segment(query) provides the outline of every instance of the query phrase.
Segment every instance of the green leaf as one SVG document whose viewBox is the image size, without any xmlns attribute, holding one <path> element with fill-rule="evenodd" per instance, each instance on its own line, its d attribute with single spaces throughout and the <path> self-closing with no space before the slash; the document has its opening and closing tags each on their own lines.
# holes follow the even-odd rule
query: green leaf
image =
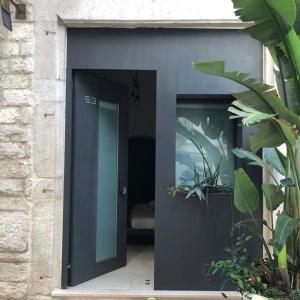
<svg viewBox="0 0 300 300">
<path fill-rule="evenodd" d="M 205 196 L 203 195 L 202 191 L 199 187 L 195 187 L 195 191 L 200 201 L 205 200 Z"/>
<path fill-rule="evenodd" d="M 244 22 L 254 22 L 254 25 L 245 30 L 254 38 L 259 40 L 267 46 L 279 43 L 282 37 L 286 36 L 290 31 L 296 19 L 296 8 L 294 0 L 232 0 L 235 10 L 235 14 Z"/>
<path fill-rule="evenodd" d="M 288 123 L 284 121 L 276 119 L 276 121 L 279 125 L 286 140 L 288 142 L 293 146 L 297 145 L 296 144 L 297 136 L 295 128 Z"/>
<path fill-rule="evenodd" d="M 191 189 L 187 194 L 185 198 L 186 199 L 188 199 L 190 197 L 196 192 L 195 189 Z"/>
<path fill-rule="evenodd" d="M 250 160 L 252 165 L 256 165 L 261 167 L 265 167 L 265 165 L 262 159 L 258 156 L 252 152 L 246 150 L 241 148 L 236 148 L 231 151 L 235 154 L 234 155 L 242 159 L 246 159 Z"/>
<path fill-rule="evenodd" d="M 235 8 L 237 9 L 235 13 L 243 21 L 254 22 L 254 25 L 245 29 L 251 36 L 260 41 L 270 48 L 281 45 L 286 55 L 290 60 L 291 65 L 296 78 L 300 80 L 300 41 L 297 34 L 293 28 L 294 23 L 299 30 L 299 19 L 296 17 L 300 7 L 296 7 L 295 0 L 232 0 Z M 297 1 L 297 6 L 299 6 L 299 1 Z"/>
<path fill-rule="evenodd" d="M 281 189 L 277 186 L 273 184 L 263 184 L 262 187 L 263 192 L 265 196 L 266 202 L 266 206 L 269 211 L 272 211 L 278 208 L 278 206 L 284 202 L 284 195 Z"/>
<path fill-rule="evenodd" d="M 253 108 L 251 104 L 251 100 L 250 94 L 255 100 L 256 105 L 255 109 L 258 110 L 257 106 L 261 107 L 265 110 L 261 110 L 261 112 L 269 114 L 278 114 L 279 117 L 291 124 L 294 125 L 300 130 L 300 120 L 297 115 L 293 112 L 288 110 L 281 100 L 278 96 L 273 87 L 257 81 L 256 79 L 248 77 L 250 75 L 246 73 L 236 72 L 225 72 L 225 66 L 224 61 L 215 61 L 211 62 L 201 62 L 193 63 L 194 68 L 198 71 L 217 76 L 223 77 L 231 80 L 244 86 L 249 89 L 248 94 L 242 93 L 244 94 L 235 94 L 235 96 L 240 96 L 245 97 L 245 94 L 247 99 L 238 97 L 237 99 L 241 103 L 249 106 Z"/>
<path fill-rule="evenodd" d="M 259 149 L 267 147 L 277 147 L 284 143 L 285 141 L 284 137 L 278 126 L 276 126 L 273 122 L 269 122 L 258 127 L 259 129 L 257 133 L 250 137 L 250 144 L 251 150 L 256 153 Z"/>
<path fill-rule="evenodd" d="M 281 213 L 278 217 L 276 223 L 275 231 L 274 236 L 274 245 L 276 253 L 279 254 L 286 242 L 288 238 L 293 232 L 295 229 L 300 223 L 300 219 L 298 219 L 292 218 L 285 213 Z"/>
<path fill-rule="evenodd" d="M 254 184 L 246 173 L 243 169 L 240 168 L 234 172 L 234 177 L 235 181 L 234 188 L 234 204 L 236 208 L 240 211 L 244 213 L 248 213 L 253 212 L 258 208 L 259 202 L 259 195 L 257 190 Z"/>
<path fill-rule="evenodd" d="M 268 164 L 272 166 L 276 171 L 285 176 L 286 174 L 286 158 L 278 149 L 274 148 L 264 148 L 263 150 L 263 154 L 264 158 Z"/>
<path fill-rule="evenodd" d="M 259 122 L 269 119 L 277 115 L 275 114 L 269 114 L 262 112 L 256 110 L 251 107 L 246 105 L 239 101 L 233 101 L 231 105 L 228 110 L 229 111 L 235 115 L 229 117 L 231 118 L 229 119 L 242 118 L 242 123 L 246 126 L 248 126 L 257 123 L 261 123 Z"/>
</svg>

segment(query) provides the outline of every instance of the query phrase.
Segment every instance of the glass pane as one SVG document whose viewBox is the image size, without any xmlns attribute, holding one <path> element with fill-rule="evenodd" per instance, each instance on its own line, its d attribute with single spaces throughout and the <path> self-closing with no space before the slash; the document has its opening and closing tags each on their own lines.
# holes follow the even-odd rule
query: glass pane
<svg viewBox="0 0 300 300">
<path fill-rule="evenodd" d="M 234 126 L 233 122 L 229 120 L 228 106 L 224 104 L 177 104 L 176 151 L 176 185 L 183 185 L 192 184 L 194 177 L 194 166 L 203 178 L 205 172 L 204 167 L 203 158 L 196 146 L 203 150 L 204 156 L 214 171 L 220 163 L 220 170 L 219 185 L 233 186 L 234 158 L 231 150 L 234 146 Z"/>
<path fill-rule="evenodd" d="M 97 203 L 97 223 L 96 246 L 96 261 L 99 262 L 116 256 L 117 224 L 117 211 L 118 189 L 118 138 L 119 116 L 119 108 L 117 104 L 101 101 L 99 103 L 99 125 L 98 152 L 98 170 Z"/>
</svg>

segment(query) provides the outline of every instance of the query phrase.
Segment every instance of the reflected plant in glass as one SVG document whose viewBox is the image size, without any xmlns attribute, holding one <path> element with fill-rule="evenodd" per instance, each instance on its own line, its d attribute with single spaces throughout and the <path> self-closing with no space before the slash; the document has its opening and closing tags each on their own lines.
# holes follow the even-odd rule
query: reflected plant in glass
<svg viewBox="0 0 300 300">
<path fill-rule="evenodd" d="M 178 193 L 186 194 L 186 198 L 193 197 L 197 197 L 202 201 L 207 202 L 207 196 L 209 192 L 230 192 L 233 181 L 234 161 L 231 149 L 234 144 L 234 126 L 233 122 L 228 120 L 227 106 L 222 103 L 215 104 L 209 103 L 187 103 L 181 104 L 177 104 L 176 137 L 176 186 L 169 188 L 169 192 L 170 196 L 175 197 Z"/>
</svg>

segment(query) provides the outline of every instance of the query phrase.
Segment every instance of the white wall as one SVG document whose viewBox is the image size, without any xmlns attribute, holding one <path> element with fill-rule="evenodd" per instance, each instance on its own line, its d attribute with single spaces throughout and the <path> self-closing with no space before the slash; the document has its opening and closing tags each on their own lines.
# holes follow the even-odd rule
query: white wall
<svg viewBox="0 0 300 300">
<path fill-rule="evenodd" d="M 219 19 L 235 19 L 232 4 L 230 0 L 138 0 L 93 0 L 61 0 L 59 6 L 59 10 L 58 10 L 60 17 L 66 20 L 78 19 L 85 20 L 180 20 Z"/>
</svg>

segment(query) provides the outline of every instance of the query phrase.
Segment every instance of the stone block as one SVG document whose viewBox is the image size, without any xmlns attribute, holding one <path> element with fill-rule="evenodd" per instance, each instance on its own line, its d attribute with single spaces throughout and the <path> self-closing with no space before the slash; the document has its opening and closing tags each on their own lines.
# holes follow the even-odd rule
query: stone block
<svg viewBox="0 0 300 300">
<path fill-rule="evenodd" d="M 5 74 L 9 73 L 9 64 L 7 59 L 0 58 L 0 76 L 1 74 Z"/>
<path fill-rule="evenodd" d="M 32 185 L 32 191 L 31 195 L 33 203 L 34 202 L 38 202 L 42 200 L 44 200 L 46 201 L 54 199 L 54 195 L 55 183 L 53 179 L 40 179 L 35 181 L 34 181 Z"/>
<path fill-rule="evenodd" d="M 19 108 L 19 111 L 17 119 L 18 122 L 23 125 L 29 124 L 33 122 L 33 109 L 30 107 L 23 107 Z"/>
<path fill-rule="evenodd" d="M 52 273 L 53 265 L 52 267 L 53 257 L 53 230 L 54 208 L 54 203 L 53 199 L 50 201 L 45 201 L 43 200 L 35 204 L 32 211 L 33 218 L 32 225 L 32 244 L 31 267 L 30 290 L 30 294 L 37 294 L 48 295 L 51 293 L 52 281 Z"/>
<path fill-rule="evenodd" d="M 15 22 L 13 25 L 13 31 L 7 33 L 7 39 L 11 41 L 26 41 L 33 40 L 34 38 L 34 24 L 32 23 L 25 23 L 21 22 L 19 23 Z"/>
<path fill-rule="evenodd" d="M 7 107 L 5 108 L 1 108 L 0 113 L 0 124 L 8 124 L 15 123 L 18 116 L 18 108 L 14 107 Z"/>
<path fill-rule="evenodd" d="M 27 202 L 24 197 L 11 197 L 5 196 L 7 197 L 0 196 L 0 210 L 11 211 L 27 211 L 29 210 L 29 206 Z"/>
<path fill-rule="evenodd" d="M 18 179 L 0 179 L 0 195 L 1 197 L 6 196 L 19 196 L 23 194 L 24 190 L 24 180 Z"/>
<path fill-rule="evenodd" d="M 5 75 L 1 75 L 0 78 L 0 87 L 10 89 L 20 89 L 24 88 L 25 89 L 30 87 L 31 83 L 31 78 L 29 75 L 19 74 L 7 74 Z"/>
<path fill-rule="evenodd" d="M 23 56 L 30 56 L 34 55 L 35 49 L 35 43 L 33 39 L 27 42 L 22 42 L 19 47 L 20 47 L 19 52 L 20 55 Z"/>
<path fill-rule="evenodd" d="M 50 201 L 41 201 L 35 204 L 32 211 L 33 220 L 32 221 L 32 230 L 31 234 L 32 238 L 32 254 L 31 258 L 32 262 L 32 273 L 38 273 L 37 278 L 44 277 L 50 277 L 52 274 L 52 265 L 53 243 L 53 230 L 54 208 L 54 200 Z"/>
<path fill-rule="evenodd" d="M 0 262 L 4 262 L 19 263 L 30 262 L 30 253 L 31 252 L 27 251 L 22 253 L 4 252 L 0 252 Z M 1 296 L 0 298 L 1 300 Z"/>
<path fill-rule="evenodd" d="M 44 277 L 41 276 L 37 278 L 36 279 L 34 274 L 32 274 L 32 276 L 30 279 L 29 291 L 29 295 L 39 295 L 39 297 L 43 296 L 47 296 L 51 295 L 52 289 L 52 278 Z M 39 299 L 41 298 L 36 298 Z"/>
<path fill-rule="evenodd" d="M 35 119 L 34 145 L 33 146 L 33 164 L 34 170 L 38 177 L 53 177 L 55 169 L 55 128 L 54 130 L 55 122 L 55 104 L 47 103 L 48 104 L 38 105 L 37 108 Z"/>
<path fill-rule="evenodd" d="M 15 56 L 19 55 L 19 44 L 16 42 L 14 42 L 6 41 L 5 40 L 0 42 L 0 57 L 5 57 L 3 58 Z"/>
<path fill-rule="evenodd" d="M 0 174 L 0 178 L 5 179 L 12 178 L 16 178 L 20 179 L 21 178 L 25 178 L 28 176 L 30 169 L 28 161 L 23 159 L 4 159 L 0 160 L 0 170 L 1 170 Z"/>
<path fill-rule="evenodd" d="M 27 250 L 28 228 L 28 214 L 24 212 L 14 212 L 0 211 L 0 252 L 23 252 Z"/>
<path fill-rule="evenodd" d="M 35 60 L 35 77 L 39 79 L 51 79 L 56 78 L 56 71 L 57 67 L 56 54 L 57 56 L 56 47 L 56 31 L 57 21 L 52 23 L 43 23 L 36 26 L 35 37 L 36 37 Z M 45 59 L 45 53 L 47 53 L 47 59 Z"/>
<path fill-rule="evenodd" d="M 44 21 L 42 22 L 51 21 L 56 21 L 57 19 L 57 0 L 40 0 L 36 2 L 35 3 L 34 8 L 35 20 L 38 21 Z"/>
<path fill-rule="evenodd" d="M 1 105 L 14 106 L 30 105 L 33 104 L 33 93 L 31 90 L 23 89 L 18 89 L 14 90 L 7 89 L 9 90 L 3 90 L 2 93 L 1 101 Z"/>
<path fill-rule="evenodd" d="M 24 126 L 23 126 L 16 124 L 10 124 L 4 125 L 6 124 L 1 124 L 0 129 L 0 141 L 7 141 L 26 142 L 31 141 L 32 137 L 32 133 L 31 128 Z M 1 116 L 1 111 L 0 114 Z"/>
<path fill-rule="evenodd" d="M 12 124 L 18 122 L 23 125 L 25 124 L 29 124 L 32 122 L 33 118 L 33 111 L 31 107 L 19 107 L 21 108 L 13 107 L 5 107 L 0 110 L 0 124 Z"/>
<path fill-rule="evenodd" d="M 27 284 L 25 283 L 4 282 L 3 282 L 0 282 L 0 299 L 4 299 L 3 300 L 7 299 L 12 300 L 16 300 L 25 299 L 25 298 L 27 294 Z"/>
<path fill-rule="evenodd" d="M 0 262 L 0 281 L 15 282 L 23 282 L 28 280 L 29 278 L 29 264 L 27 263 L 18 263 L 4 262 Z"/>
<path fill-rule="evenodd" d="M 29 153 L 29 148 L 28 144 L 19 142 L 0 142 L 0 159 L 11 158 L 23 158 L 28 157 Z"/>
<path fill-rule="evenodd" d="M 57 81 L 54 79 L 36 79 L 34 82 L 34 91 L 35 103 L 39 103 L 49 101 L 56 101 L 57 97 Z"/>
<path fill-rule="evenodd" d="M 10 58 L 8 61 L 8 68 L 9 72 L 14 73 L 19 73 L 28 74 L 33 73 L 34 67 L 33 58 L 31 57 L 18 57 L 14 58 Z"/>
</svg>

